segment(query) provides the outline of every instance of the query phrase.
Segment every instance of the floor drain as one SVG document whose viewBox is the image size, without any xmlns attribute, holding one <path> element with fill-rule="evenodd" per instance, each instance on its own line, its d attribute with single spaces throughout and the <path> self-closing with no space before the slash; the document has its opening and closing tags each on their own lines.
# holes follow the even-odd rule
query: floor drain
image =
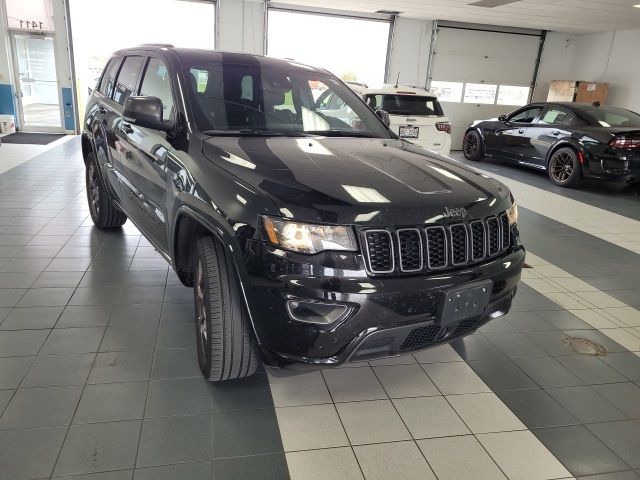
<svg viewBox="0 0 640 480">
<path fill-rule="evenodd" d="M 578 353 L 586 355 L 599 356 L 603 356 L 607 354 L 606 350 L 603 346 L 599 345 L 588 339 L 580 337 L 568 337 L 563 340 L 564 344 L 570 349 Z"/>
</svg>

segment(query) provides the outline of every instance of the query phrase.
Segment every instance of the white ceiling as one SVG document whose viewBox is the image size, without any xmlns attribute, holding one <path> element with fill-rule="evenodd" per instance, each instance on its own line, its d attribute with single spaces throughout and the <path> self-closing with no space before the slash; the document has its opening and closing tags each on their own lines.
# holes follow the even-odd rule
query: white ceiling
<svg viewBox="0 0 640 480">
<path fill-rule="evenodd" d="M 402 16 L 409 18 L 434 19 L 503 26 L 530 28 L 572 33 L 582 33 L 632 29 L 640 29 L 640 8 L 633 8 L 633 4 L 640 4 L 640 0 L 522 0 L 509 4 L 492 8 L 469 6 L 476 0 L 322 0 L 274 0 L 280 4 L 286 4 L 328 8 L 370 13 L 380 10 L 390 10 L 403 12 Z"/>
</svg>

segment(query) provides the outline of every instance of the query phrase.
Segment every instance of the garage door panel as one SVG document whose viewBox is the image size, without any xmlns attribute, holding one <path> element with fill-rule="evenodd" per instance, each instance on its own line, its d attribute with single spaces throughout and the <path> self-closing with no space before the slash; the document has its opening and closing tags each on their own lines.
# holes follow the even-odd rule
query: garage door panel
<svg viewBox="0 0 640 480">
<path fill-rule="evenodd" d="M 499 83 L 504 84 L 527 85 L 531 83 L 535 66 L 530 60 L 495 58 L 484 58 L 444 54 L 438 53 L 437 58 L 434 62 L 434 80 L 451 81 L 478 82 L 482 80 L 486 83 Z"/>
<path fill-rule="evenodd" d="M 443 26 L 439 28 L 431 72 L 431 79 L 446 82 L 480 83 L 500 85 L 531 86 L 540 44 L 540 37 L 536 35 L 526 35 L 514 33 L 495 32 L 458 28 L 448 28 Z M 493 118 L 517 109 L 517 105 L 508 105 L 442 102 L 444 113 L 452 122 L 452 149 L 457 150 L 461 149 L 463 136 L 466 129 L 474 120 Z"/>
<path fill-rule="evenodd" d="M 469 56 L 489 56 L 501 58 L 535 59 L 539 45 L 539 36 L 522 35 L 507 33 L 445 28 L 440 28 L 438 32 L 438 43 L 437 48 L 438 54 L 453 54 Z"/>
</svg>

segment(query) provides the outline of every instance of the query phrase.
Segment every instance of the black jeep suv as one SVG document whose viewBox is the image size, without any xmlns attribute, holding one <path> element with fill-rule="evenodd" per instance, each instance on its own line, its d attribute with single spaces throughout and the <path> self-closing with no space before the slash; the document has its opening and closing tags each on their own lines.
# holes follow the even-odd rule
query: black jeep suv
<svg viewBox="0 0 640 480">
<path fill-rule="evenodd" d="M 97 228 L 119 228 L 128 218 L 172 265 L 184 285 L 194 287 L 196 338 L 199 364 L 205 377 L 216 382 L 251 375 L 261 362 L 273 366 L 326 366 L 412 352 L 470 333 L 489 320 L 509 311 L 526 255 L 517 235 L 517 207 L 507 187 L 454 161 L 397 139 L 385 125 L 386 112 L 371 110 L 348 86 L 326 71 L 287 61 L 251 55 L 175 48 L 169 45 L 146 45 L 113 54 L 87 106 L 82 139 L 89 207 Z M 316 100 L 329 89 L 343 101 L 334 112 Z"/>
</svg>

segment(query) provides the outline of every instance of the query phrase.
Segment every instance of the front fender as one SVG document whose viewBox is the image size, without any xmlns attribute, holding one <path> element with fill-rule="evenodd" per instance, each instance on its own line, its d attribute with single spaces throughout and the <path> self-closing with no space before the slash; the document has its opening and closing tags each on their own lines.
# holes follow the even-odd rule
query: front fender
<svg viewBox="0 0 640 480">
<path fill-rule="evenodd" d="M 251 293 L 251 285 L 243 254 L 243 250 L 236 232 L 221 214 L 213 209 L 204 210 L 195 204 L 183 204 L 176 210 L 173 233 L 170 237 L 170 248 L 173 264 L 177 268 L 176 261 L 179 247 L 178 238 L 181 222 L 187 217 L 211 234 L 220 242 L 232 262 L 239 283 L 240 289 L 249 317 L 253 331 L 259 344 L 261 344 L 260 320 L 258 307 Z"/>
</svg>

